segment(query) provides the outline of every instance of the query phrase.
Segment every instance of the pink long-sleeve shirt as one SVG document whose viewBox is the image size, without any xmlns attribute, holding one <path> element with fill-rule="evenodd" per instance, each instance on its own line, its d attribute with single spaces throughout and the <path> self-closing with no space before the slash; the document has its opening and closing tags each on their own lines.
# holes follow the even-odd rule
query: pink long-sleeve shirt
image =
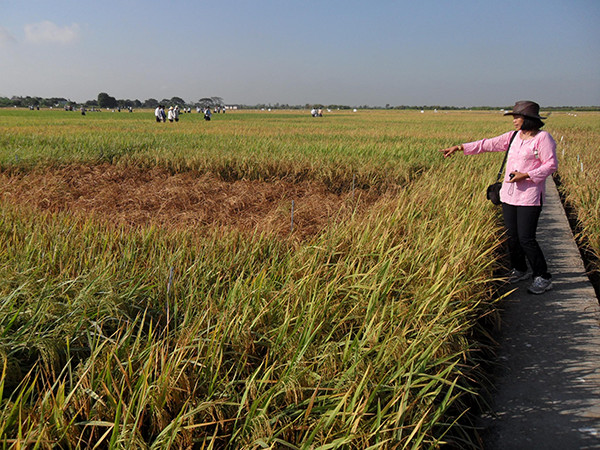
<svg viewBox="0 0 600 450">
<path fill-rule="evenodd" d="M 540 206 L 545 198 L 545 180 L 558 168 L 558 161 L 556 155 L 556 143 L 550 134 L 545 131 L 540 131 L 531 139 L 523 140 L 519 131 L 515 137 L 510 147 L 507 160 L 502 187 L 500 193 L 500 198 L 503 203 L 518 206 Z M 464 154 L 469 155 L 495 151 L 508 151 L 509 142 L 514 130 L 496 137 L 463 144 Z M 514 171 L 527 173 L 530 178 L 514 183 L 508 183 L 509 174 Z"/>
</svg>

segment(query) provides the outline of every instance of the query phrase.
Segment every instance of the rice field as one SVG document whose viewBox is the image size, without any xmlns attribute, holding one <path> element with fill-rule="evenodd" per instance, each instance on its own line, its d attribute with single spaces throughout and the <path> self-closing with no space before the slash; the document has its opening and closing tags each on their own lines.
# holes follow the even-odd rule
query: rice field
<svg viewBox="0 0 600 450">
<path fill-rule="evenodd" d="M 304 112 L 239 111 L 215 116 L 207 123 L 197 114 L 182 115 L 179 123 L 155 124 L 152 112 L 80 114 L 60 111 L 0 110 L 0 363 L 0 437 L 5 447 L 70 448 L 435 448 L 449 442 L 466 448 L 479 445 L 469 418 L 486 378 L 480 366 L 489 355 L 487 335 L 493 328 L 497 300 L 496 284 L 501 266 L 499 210 L 485 200 L 485 187 L 493 181 L 502 154 L 443 160 L 437 149 L 510 130 L 512 123 L 498 112 L 335 111 L 317 119 Z M 598 115 L 555 116 L 548 121 L 549 131 L 576 149 L 587 170 L 599 170 L 591 151 L 598 143 Z M 559 146 L 561 179 L 569 195 L 583 187 L 597 193 L 598 176 L 583 179 Z M 598 208 L 583 195 L 577 206 L 592 243 L 598 235 Z"/>
<path fill-rule="evenodd" d="M 561 162 L 559 172 L 561 184 L 560 189 L 568 203 L 576 212 L 579 226 L 581 230 L 579 239 L 594 256 L 600 261 L 600 160 L 597 155 L 600 148 L 600 113 L 574 114 L 552 114 L 552 125 L 558 146 L 557 153 Z M 600 267 L 596 267 L 595 271 L 600 275 Z"/>
</svg>

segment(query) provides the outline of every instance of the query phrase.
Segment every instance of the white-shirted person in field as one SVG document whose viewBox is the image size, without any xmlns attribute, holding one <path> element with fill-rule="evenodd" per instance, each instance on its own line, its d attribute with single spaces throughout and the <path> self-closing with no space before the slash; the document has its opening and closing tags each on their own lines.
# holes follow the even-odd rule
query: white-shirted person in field
<svg viewBox="0 0 600 450">
<path fill-rule="evenodd" d="M 530 101 L 518 101 L 510 112 L 504 114 L 513 116 L 513 124 L 517 133 L 511 145 L 509 143 L 514 132 L 509 132 L 496 137 L 463 144 L 440 150 L 446 158 L 460 150 L 466 155 L 471 155 L 495 151 L 509 151 L 500 196 L 504 221 L 507 232 L 510 261 L 512 266 L 508 279 L 511 284 L 528 278 L 527 263 L 531 266 L 533 281 L 527 292 L 534 294 L 541 294 L 552 288 L 551 275 L 548 271 L 546 260 L 536 238 L 536 231 L 545 195 L 545 180 L 557 169 L 556 144 L 550 133 L 541 130 L 544 124 L 539 113 L 540 108 L 537 103 Z"/>
</svg>

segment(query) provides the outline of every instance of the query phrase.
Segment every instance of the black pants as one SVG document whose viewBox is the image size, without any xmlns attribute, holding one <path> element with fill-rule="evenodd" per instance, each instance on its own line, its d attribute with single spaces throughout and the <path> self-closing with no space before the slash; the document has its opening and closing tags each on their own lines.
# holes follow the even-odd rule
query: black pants
<svg viewBox="0 0 600 450">
<path fill-rule="evenodd" d="M 546 260 L 540 247 L 536 239 L 536 231 L 540 215 L 542 210 L 542 206 L 515 206 L 502 203 L 502 207 L 505 226 L 507 231 L 509 252 L 512 268 L 516 269 L 523 272 L 527 271 L 527 260 L 532 270 L 534 277 L 540 276 L 548 280 L 552 276 L 548 273 Z"/>
</svg>

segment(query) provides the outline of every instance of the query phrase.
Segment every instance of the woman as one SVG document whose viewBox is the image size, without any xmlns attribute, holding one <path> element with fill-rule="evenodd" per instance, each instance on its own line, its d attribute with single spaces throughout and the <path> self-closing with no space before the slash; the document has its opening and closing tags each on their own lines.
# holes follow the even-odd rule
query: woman
<svg viewBox="0 0 600 450">
<path fill-rule="evenodd" d="M 552 289 L 551 275 L 548 271 L 547 264 L 542 251 L 536 239 L 536 231 L 545 195 L 545 180 L 557 169 L 556 144 L 550 133 L 541 130 L 544 124 L 541 119 L 547 119 L 539 115 L 539 105 L 531 101 L 517 101 L 512 111 L 503 114 L 513 116 L 513 125 L 517 131 L 512 144 L 508 144 L 514 132 L 509 132 L 496 137 L 463 144 L 440 150 L 447 157 L 460 150 L 469 155 L 493 151 L 509 151 L 506 165 L 506 169 L 500 195 L 505 226 L 507 231 L 509 252 L 512 269 L 509 275 L 509 283 L 515 283 L 528 278 L 527 260 L 533 272 L 533 283 L 527 291 L 533 294 L 540 294 Z"/>
</svg>

